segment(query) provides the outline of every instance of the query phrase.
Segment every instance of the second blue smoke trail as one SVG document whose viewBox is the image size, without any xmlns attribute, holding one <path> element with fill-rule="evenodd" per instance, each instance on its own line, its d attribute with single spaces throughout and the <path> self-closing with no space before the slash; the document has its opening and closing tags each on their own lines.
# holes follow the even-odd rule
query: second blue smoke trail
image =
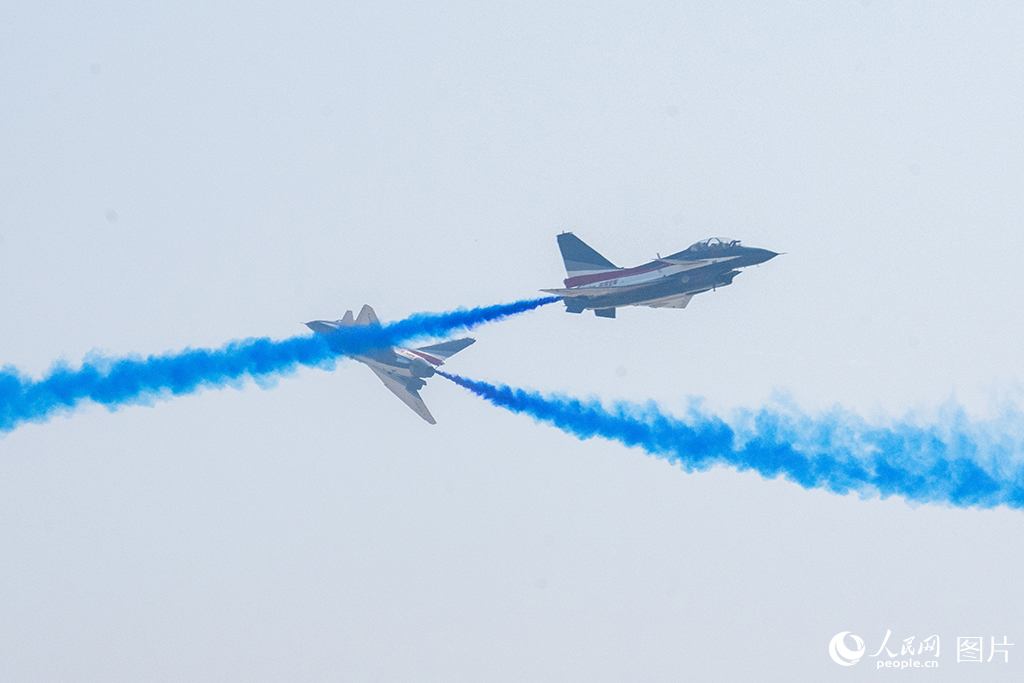
<svg viewBox="0 0 1024 683">
<path fill-rule="evenodd" d="M 70 410 L 86 399 L 110 407 L 150 401 L 155 397 L 187 394 L 204 387 L 218 387 L 247 378 L 257 379 L 291 371 L 300 366 L 330 367 L 338 356 L 360 354 L 370 349 L 394 346 L 417 339 L 437 337 L 528 311 L 558 300 L 558 297 L 545 297 L 511 303 L 439 313 L 420 313 L 389 324 L 346 327 L 329 336 L 301 336 L 280 341 L 258 338 L 232 342 L 218 349 L 192 349 L 150 357 L 89 358 L 77 369 L 61 364 L 54 367 L 42 379 L 33 380 L 8 365 L 0 371 L 0 432 L 11 431 L 24 422 L 46 420 L 58 413 Z"/>
<path fill-rule="evenodd" d="M 901 496 L 909 501 L 967 507 L 1024 507 L 1024 468 L 1021 464 L 1021 417 L 1017 413 L 996 424 L 971 423 L 960 411 L 946 417 L 941 425 L 921 426 L 906 420 L 882 427 L 870 425 L 854 414 L 839 409 L 817 418 L 764 408 L 732 426 L 720 418 L 692 408 L 685 421 L 665 413 L 655 404 L 616 403 L 609 409 L 597 400 L 583 400 L 474 381 L 440 371 L 438 373 L 498 406 L 557 427 L 581 439 L 600 437 L 637 447 L 693 472 L 716 466 L 731 466 L 741 471 L 752 470 L 767 478 L 783 477 L 805 488 L 818 488 L 839 494 L 856 492 L 863 496 Z"/>
</svg>

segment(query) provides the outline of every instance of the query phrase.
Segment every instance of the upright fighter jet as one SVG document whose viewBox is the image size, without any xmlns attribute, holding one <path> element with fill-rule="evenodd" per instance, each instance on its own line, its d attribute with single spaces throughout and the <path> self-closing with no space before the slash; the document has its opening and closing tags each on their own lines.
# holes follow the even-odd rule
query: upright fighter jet
<svg viewBox="0 0 1024 683">
<path fill-rule="evenodd" d="M 435 375 L 435 366 L 440 366 L 451 356 L 474 343 L 474 339 L 467 337 L 413 349 L 401 347 L 388 347 L 373 349 L 362 355 L 353 356 L 355 360 L 365 364 L 381 379 L 385 386 L 428 423 L 437 424 L 417 391 L 426 385 L 424 379 Z M 379 321 L 373 309 L 365 304 L 356 318 L 349 309 L 341 320 L 332 321 L 318 320 L 304 324 L 316 333 L 329 336 L 342 327 L 357 325 L 380 325 Z"/>
<path fill-rule="evenodd" d="M 685 308 L 694 295 L 730 284 L 742 267 L 763 263 L 779 254 L 768 250 L 741 246 L 738 240 L 711 238 L 695 243 L 685 250 L 633 268 L 617 267 L 569 231 L 556 236 L 568 276 L 564 281 L 566 288 L 541 290 L 562 297 L 568 313 L 580 313 L 591 308 L 600 317 L 614 318 L 616 308 L 623 306 L 645 306 L 657 308 Z"/>
</svg>

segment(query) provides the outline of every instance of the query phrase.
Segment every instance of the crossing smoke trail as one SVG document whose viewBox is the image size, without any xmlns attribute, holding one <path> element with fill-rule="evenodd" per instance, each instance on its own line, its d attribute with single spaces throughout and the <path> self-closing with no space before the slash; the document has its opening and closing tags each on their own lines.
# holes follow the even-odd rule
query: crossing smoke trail
<svg viewBox="0 0 1024 683">
<path fill-rule="evenodd" d="M 818 419 L 766 409 L 745 416 L 735 428 L 719 418 L 691 408 L 685 421 L 663 413 L 652 401 L 645 405 L 618 403 L 607 409 L 597 400 L 585 401 L 475 381 L 438 371 L 443 376 L 496 405 L 555 426 L 583 440 L 596 436 L 639 447 L 688 471 L 701 471 L 717 465 L 731 466 L 740 471 L 753 470 L 767 478 L 782 476 L 806 488 L 821 488 L 837 494 L 856 492 L 865 497 L 899 495 L 912 502 L 945 504 L 961 507 L 1024 507 L 1024 472 L 1018 459 L 1022 450 L 1020 414 L 1009 415 L 1001 425 L 972 423 L 961 412 L 945 416 L 944 424 L 925 428 L 904 420 L 887 427 L 870 426 L 853 413 L 836 410 Z"/>
<path fill-rule="evenodd" d="M 77 369 L 59 363 L 38 381 L 26 377 L 9 365 L 0 370 L 0 432 L 10 431 L 26 421 L 45 421 L 56 413 L 69 410 L 86 399 L 114 408 L 133 403 L 145 403 L 162 396 L 187 394 L 204 387 L 217 387 L 240 382 L 247 378 L 259 379 L 292 371 L 299 365 L 330 368 L 338 356 L 359 354 L 375 348 L 397 345 L 417 339 L 441 336 L 528 311 L 559 300 L 557 296 L 441 313 L 419 313 L 395 322 L 381 325 L 346 327 L 329 336 L 301 336 L 280 341 L 258 338 L 232 342 L 217 349 L 192 349 L 155 356 L 114 358 L 90 357 Z"/>
</svg>

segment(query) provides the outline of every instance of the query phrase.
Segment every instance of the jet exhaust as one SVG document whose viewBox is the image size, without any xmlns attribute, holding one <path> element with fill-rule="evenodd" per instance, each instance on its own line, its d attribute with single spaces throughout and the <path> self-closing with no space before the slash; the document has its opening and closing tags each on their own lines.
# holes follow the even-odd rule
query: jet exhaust
<svg viewBox="0 0 1024 683">
<path fill-rule="evenodd" d="M 40 380 L 29 378 L 9 365 L 0 370 L 0 432 L 8 432 L 27 422 L 45 422 L 56 414 L 69 412 L 86 399 L 113 409 L 126 405 L 151 404 L 155 401 L 195 392 L 200 389 L 237 385 L 249 377 L 266 387 L 277 377 L 292 372 L 300 365 L 331 369 L 339 356 L 353 355 L 375 348 L 396 345 L 416 339 L 439 337 L 518 314 L 558 301 L 560 297 L 545 297 L 503 304 L 438 313 L 418 313 L 401 320 L 381 325 L 345 327 L 330 335 L 299 336 L 280 341 L 262 337 L 231 342 L 217 349 L 191 349 L 143 358 L 136 356 L 111 358 L 94 355 L 87 357 L 78 369 L 57 362 Z"/>
<path fill-rule="evenodd" d="M 655 404 L 614 403 L 609 409 L 597 400 L 582 400 L 471 380 L 438 370 L 439 374 L 497 406 L 556 427 L 582 440 L 599 437 L 639 447 L 690 472 L 721 466 L 753 471 L 770 480 L 781 476 L 807 489 L 820 489 L 843 495 L 853 492 L 865 497 L 898 495 L 910 502 L 985 508 L 1001 505 L 1018 509 L 1024 507 L 1024 436 L 1024 415 L 1016 412 L 990 422 L 970 421 L 959 407 L 946 410 L 938 424 L 923 427 L 906 418 L 883 427 L 870 425 L 854 413 L 837 409 L 818 418 L 767 408 L 741 415 L 734 425 L 692 407 L 684 420 L 665 413 Z"/>
</svg>

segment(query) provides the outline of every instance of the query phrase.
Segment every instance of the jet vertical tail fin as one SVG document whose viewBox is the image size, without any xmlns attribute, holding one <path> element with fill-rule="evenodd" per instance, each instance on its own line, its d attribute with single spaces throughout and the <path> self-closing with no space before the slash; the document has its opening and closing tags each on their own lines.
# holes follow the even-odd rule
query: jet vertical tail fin
<svg viewBox="0 0 1024 683">
<path fill-rule="evenodd" d="M 557 239 L 568 277 L 572 278 L 581 275 L 618 269 L 616 266 L 582 241 L 571 232 L 558 234 Z"/>
<path fill-rule="evenodd" d="M 363 306 L 355 320 L 355 325 L 364 325 L 379 324 L 379 321 L 373 309 L 367 304 Z"/>
<path fill-rule="evenodd" d="M 352 310 L 347 310 L 345 314 L 342 319 L 338 321 L 340 325 L 347 326 L 351 326 L 355 324 Z"/>
</svg>

